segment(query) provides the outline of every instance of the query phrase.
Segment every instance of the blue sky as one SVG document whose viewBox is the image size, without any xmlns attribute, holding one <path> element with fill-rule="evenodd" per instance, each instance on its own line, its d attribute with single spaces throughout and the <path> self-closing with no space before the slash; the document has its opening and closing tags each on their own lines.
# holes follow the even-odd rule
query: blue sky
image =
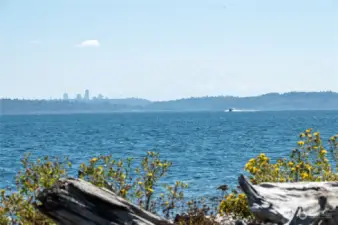
<svg viewBox="0 0 338 225">
<path fill-rule="evenodd" d="M 247 0 L 117 0 L 0 0 L 0 97 L 35 98 L 60 98 L 65 91 L 72 97 L 88 88 L 94 96 L 99 93 L 112 98 L 139 97 L 154 100 L 163 100 L 194 96 L 217 95 L 234 95 L 241 96 L 256 95 L 268 92 L 338 90 L 338 0 L 259 0 L 255 1 Z"/>
</svg>

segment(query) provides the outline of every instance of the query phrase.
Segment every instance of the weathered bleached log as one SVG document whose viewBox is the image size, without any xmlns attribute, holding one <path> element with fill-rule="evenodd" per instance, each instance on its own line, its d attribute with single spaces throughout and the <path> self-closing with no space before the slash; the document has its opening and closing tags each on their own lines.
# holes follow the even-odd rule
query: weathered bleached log
<svg viewBox="0 0 338 225">
<path fill-rule="evenodd" d="M 284 183 L 262 183 L 258 185 L 253 185 L 245 176 L 241 175 L 239 178 L 239 183 L 241 188 L 246 195 L 253 214 L 261 221 L 270 222 L 277 224 L 300 225 L 313 225 L 317 224 L 326 225 L 338 225 L 338 182 L 306 182 Z"/>
<path fill-rule="evenodd" d="M 163 219 L 144 210 L 128 202 L 111 191 L 103 188 L 99 188 L 83 180 L 69 178 L 58 181 L 52 188 L 44 190 L 37 198 L 43 203 L 37 207 L 42 213 L 52 218 L 57 223 L 61 225 L 143 225 L 167 225 L 172 224 L 170 221 Z"/>
</svg>

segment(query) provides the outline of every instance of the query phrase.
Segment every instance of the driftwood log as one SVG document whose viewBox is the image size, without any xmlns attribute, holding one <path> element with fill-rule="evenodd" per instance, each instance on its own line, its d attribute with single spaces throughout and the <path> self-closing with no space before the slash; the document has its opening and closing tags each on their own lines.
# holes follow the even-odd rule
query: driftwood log
<svg viewBox="0 0 338 225">
<path fill-rule="evenodd" d="M 38 197 L 42 204 L 37 207 L 41 212 L 54 220 L 57 224 L 64 225 L 168 225 L 173 223 L 150 213 L 128 202 L 111 191 L 103 188 L 99 188 L 83 180 L 69 178 L 58 181 L 52 188 L 44 190 Z"/>
<path fill-rule="evenodd" d="M 241 175 L 238 180 L 241 188 L 246 195 L 252 212 L 260 221 L 269 222 L 276 224 L 297 225 L 315 225 L 319 224 L 324 225 L 338 225 L 338 182 L 307 182 L 285 183 L 262 183 L 258 185 L 253 185 L 245 176 Z"/>
</svg>

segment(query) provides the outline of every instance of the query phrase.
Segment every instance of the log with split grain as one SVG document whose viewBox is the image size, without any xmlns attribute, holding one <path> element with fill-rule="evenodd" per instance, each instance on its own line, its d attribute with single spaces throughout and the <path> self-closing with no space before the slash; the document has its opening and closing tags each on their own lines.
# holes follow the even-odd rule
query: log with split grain
<svg viewBox="0 0 338 225">
<path fill-rule="evenodd" d="M 161 218 L 146 211 L 118 196 L 112 191 L 102 188 L 97 187 L 83 180 L 69 178 L 67 179 L 62 179 L 55 184 L 52 188 L 44 190 L 38 197 L 42 204 L 37 206 L 40 211 L 54 220 L 57 224 L 66 225 L 169 225 L 173 223 L 165 219 Z"/>
<path fill-rule="evenodd" d="M 317 224 L 326 225 L 338 225 L 338 182 L 306 182 L 284 183 L 262 183 L 258 185 L 253 185 L 245 176 L 241 175 L 239 178 L 239 183 L 241 188 L 246 195 L 251 209 L 256 218 L 262 221 L 271 222 L 276 224 L 299 225 L 313 225 Z"/>
</svg>

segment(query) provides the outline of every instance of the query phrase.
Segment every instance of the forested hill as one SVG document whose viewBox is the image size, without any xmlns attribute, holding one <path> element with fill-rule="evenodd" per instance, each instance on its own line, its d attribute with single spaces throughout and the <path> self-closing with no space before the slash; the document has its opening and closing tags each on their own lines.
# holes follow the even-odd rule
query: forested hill
<svg viewBox="0 0 338 225">
<path fill-rule="evenodd" d="M 253 110 L 312 110 L 323 109 L 325 110 L 338 109 L 338 93 L 332 92 L 291 92 L 286 94 L 271 93 L 258 96 L 248 97 L 234 97 L 230 96 L 226 97 L 207 97 L 183 99 L 161 102 L 154 102 L 146 108 L 160 110 L 224 110 L 229 108 Z"/>
<path fill-rule="evenodd" d="M 338 110 L 338 93 L 332 92 L 291 92 L 282 94 L 275 93 L 271 93 L 258 96 L 248 97 L 234 97 L 230 96 L 208 97 L 189 98 L 169 101 L 153 102 L 143 99 L 132 98 L 128 99 L 112 99 L 85 101 L 39 100 L 0 99 L 0 114 L 24 114 L 47 113 L 89 113 L 106 112 L 129 111 L 222 111 L 231 108 L 246 110 L 316 110 L 320 109 L 325 110 Z"/>
</svg>

